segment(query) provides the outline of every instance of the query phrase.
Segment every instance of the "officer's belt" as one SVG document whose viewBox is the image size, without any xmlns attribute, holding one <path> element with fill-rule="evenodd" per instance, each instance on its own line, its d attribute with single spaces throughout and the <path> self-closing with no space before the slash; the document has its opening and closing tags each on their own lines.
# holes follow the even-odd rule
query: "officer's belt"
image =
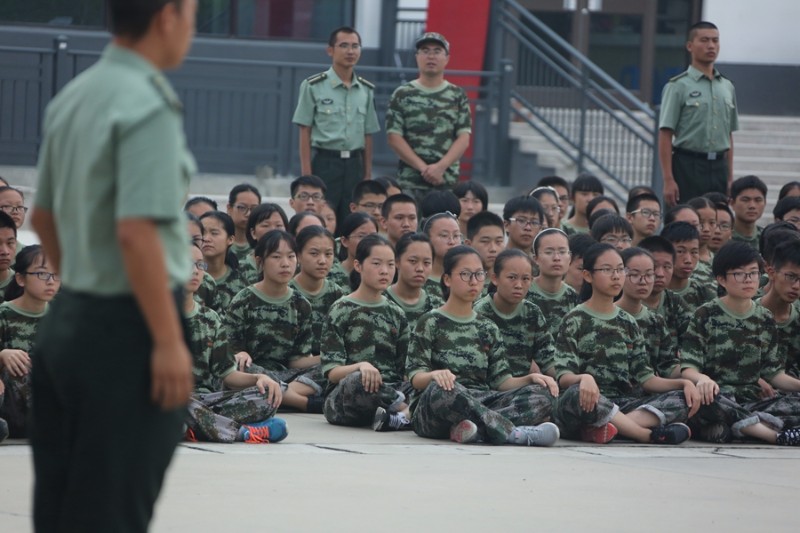
<svg viewBox="0 0 800 533">
<path fill-rule="evenodd" d="M 330 157 L 343 159 L 347 159 L 361 155 L 364 149 L 350 150 L 345 150 L 341 151 L 324 149 L 315 147 L 316 154 L 326 157 Z"/>
<path fill-rule="evenodd" d="M 729 151 L 725 150 L 718 152 L 696 152 L 673 146 L 673 151 L 679 154 L 700 159 L 711 160 L 715 160 L 720 159 Z"/>
</svg>

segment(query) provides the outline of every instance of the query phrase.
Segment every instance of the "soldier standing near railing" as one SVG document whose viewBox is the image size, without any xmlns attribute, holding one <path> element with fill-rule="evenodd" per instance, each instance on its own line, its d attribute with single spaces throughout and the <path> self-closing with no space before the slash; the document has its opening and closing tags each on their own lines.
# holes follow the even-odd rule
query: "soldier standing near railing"
<svg viewBox="0 0 800 533">
<path fill-rule="evenodd" d="M 733 145 L 732 132 L 738 130 L 738 118 L 734 85 L 713 67 L 719 53 L 719 31 L 713 23 L 701 21 L 690 27 L 686 47 L 691 56 L 691 64 L 686 71 L 673 78 L 664 86 L 659 124 L 658 152 L 664 181 L 664 199 L 667 205 L 674 205 L 713 191 L 728 194 L 733 174 Z"/>
</svg>

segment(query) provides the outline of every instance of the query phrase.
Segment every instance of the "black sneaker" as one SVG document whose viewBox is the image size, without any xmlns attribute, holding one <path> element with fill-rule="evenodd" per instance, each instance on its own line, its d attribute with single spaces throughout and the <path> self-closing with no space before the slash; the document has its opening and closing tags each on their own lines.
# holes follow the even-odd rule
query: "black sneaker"
<svg viewBox="0 0 800 533">
<path fill-rule="evenodd" d="M 702 427 L 699 431 L 699 436 L 701 440 L 712 443 L 722 444 L 731 442 L 733 437 L 730 427 L 726 424 L 720 423 L 715 423 Z"/>
<path fill-rule="evenodd" d="M 777 434 L 776 444 L 783 446 L 800 446 L 800 428 L 794 428 L 781 431 Z"/>
<path fill-rule="evenodd" d="M 9 435 L 9 431 L 7 422 L 4 419 L 0 418 L 0 442 L 1 442 L 6 439 Z"/>
<path fill-rule="evenodd" d="M 319 395 L 308 396 L 308 400 L 306 410 L 307 413 L 318 414 L 322 414 L 325 400 L 323 396 Z"/>
<path fill-rule="evenodd" d="M 401 430 L 410 423 L 403 413 L 392 413 L 382 407 L 377 407 L 372 426 L 373 430 L 380 432 L 393 431 Z"/>
<path fill-rule="evenodd" d="M 650 441 L 654 444 L 679 444 L 688 440 L 691 436 L 691 430 L 686 424 L 680 423 L 674 423 L 664 426 L 658 426 L 651 429 Z"/>
</svg>

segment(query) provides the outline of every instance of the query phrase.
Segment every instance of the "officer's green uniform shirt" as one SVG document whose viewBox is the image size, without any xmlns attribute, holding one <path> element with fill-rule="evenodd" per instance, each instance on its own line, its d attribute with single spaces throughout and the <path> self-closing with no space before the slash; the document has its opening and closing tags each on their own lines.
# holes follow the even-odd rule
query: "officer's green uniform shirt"
<svg viewBox="0 0 800 533">
<path fill-rule="evenodd" d="M 738 129 L 738 118 L 735 92 L 733 84 L 715 69 L 713 79 L 710 79 L 693 66 L 689 66 L 687 71 L 671 79 L 664 87 L 658 127 L 674 130 L 673 146 L 696 152 L 719 152 L 730 148 L 730 134 Z"/>
<path fill-rule="evenodd" d="M 74 291 L 98 295 L 131 294 L 116 233 L 116 222 L 125 219 L 146 219 L 155 221 L 163 250 L 171 288 L 182 287 L 191 274 L 185 220 L 182 210 L 195 164 L 186 146 L 182 122 L 182 106 L 169 83 L 155 67 L 136 53 L 111 44 L 104 51 L 100 60 L 55 97 L 48 107 L 44 124 L 45 133 L 38 166 L 39 180 L 35 205 L 54 214 L 61 250 L 61 274 L 64 286 Z M 82 113 L 81 109 L 92 109 L 92 114 Z"/>
<path fill-rule="evenodd" d="M 338 151 L 363 149 L 365 145 L 365 136 L 381 131 L 375 110 L 373 89 L 372 85 L 354 74 L 350 88 L 346 87 L 331 66 L 326 72 L 304 80 L 300 87 L 298 103 L 292 120 L 295 124 L 311 127 L 311 143 L 313 147 Z"/>
</svg>

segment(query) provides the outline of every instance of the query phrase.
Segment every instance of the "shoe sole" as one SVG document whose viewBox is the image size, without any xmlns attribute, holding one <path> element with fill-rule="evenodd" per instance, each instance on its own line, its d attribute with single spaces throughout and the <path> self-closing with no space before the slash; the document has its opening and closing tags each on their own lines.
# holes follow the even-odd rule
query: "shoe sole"
<svg viewBox="0 0 800 533">
<path fill-rule="evenodd" d="M 599 444 L 606 444 L 613 440 L 618 433 L 618 429 L 612 423 L 608 423 L 601 427 L 591 429 L 581 433 L 582 440 L 586 442 L 591 442 Z"/>
<path fill-rule="evenodd" d="M 680 423 L 673 423 L 666 426 L 667 428 L 679 426 L 685 429 L 686 433 L 685 438 L 673 440 L 667 440 L 657 441 L 653 444 L 670 445 L 678 445 L 689 440 L 692 434 L 690 428 L 686 424 Z"/>
<path fill-rule="evenodd" d="M 547 447 L 554 445 L 560 437 L 560 431 L 557 426 L 557 425 L 551 422 L 546 422 L 536 426 L 536 431 L 530 441 L 531 445 Z"/>
<path fill-rule="evenodd" d="M 386 415 L 387 411 L 382 408 L 378 408 L 375 414 L 372 425 L 372 430 L 379 432 L 384 431 L 383 426 L 389 420 L 386 420 Z"/>
<path fill-rule="evenodd" d="M 478 439 L 478 428 L 474 423 L 468 420 L 464 420 L 451 428 L 450 433 L 450 440 L 462 444 L 466 444 L 476 442 Z"/>
</svg>

